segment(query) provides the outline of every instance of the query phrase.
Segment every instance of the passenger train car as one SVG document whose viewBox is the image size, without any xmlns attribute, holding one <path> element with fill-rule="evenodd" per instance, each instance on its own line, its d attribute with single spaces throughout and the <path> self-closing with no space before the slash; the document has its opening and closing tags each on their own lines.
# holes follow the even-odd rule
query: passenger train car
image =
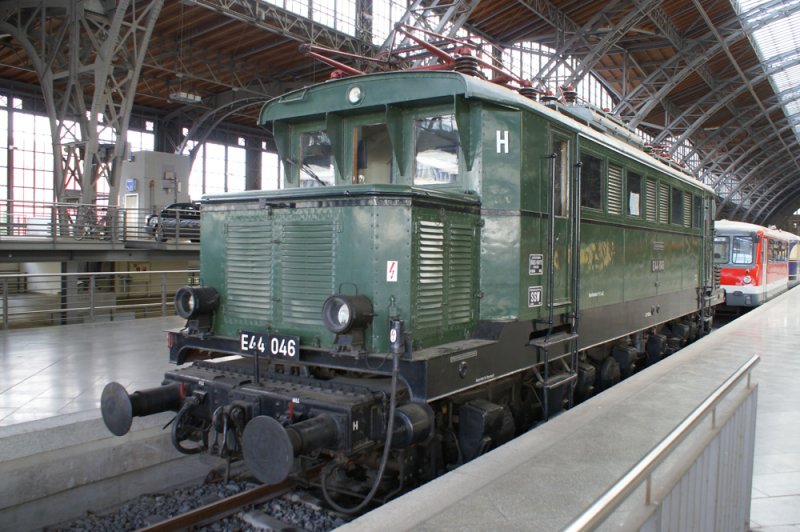
<svg viewBox="0 0 800 532">
<path fill-rule="evenodd" d="M 117 383 L 108 384 L 102 398 L 103 417 L 113 434 L 127 433 L 133 417 L 172 409 L 179 412 L 171 427 L 174 446 L 183 452 L 209 451 L 232 460 L 242 459 L 258 478 L 269 484 L 317 465 L 323 467 L 318 484 L 334 508 L 345 499 L 383 500 L 481 454 L 666 355 L 709 330 L 713 306 L 721 300 L 711 261 L 714 192 L 665 160 L 646 153 L 634 135 L 606 117 L 571 102 L 540 102 L 476 76 L 455 72 L 400 71 L 343 78 L 289 93 L 264 105 L 259 122 L 271 131 L 285 171 L 285 189 L 206 196 L 202 201 L 200 286 L 183 287 L 176 295 L 176 309 L 187 325 L 167 333 L 171 363 L 188 365 L 167 372 L 163 386 L 130 394 Z"/>
<path fill-rule="evenodd" d="M 790 242 L 797 242 L 797 237 L 787 232 L 748 223 L 722 220 L 715 223 L 714 253 L 714 263 L 721 268 L 721 284 L 725 291 L 725 305 L 731 307 L 754 307 L 762 304 L 789 289 L 789 254 Z"/>
<path fill-rule="evenodd" d="M 797 243 L 800 243 L 800 236 L 786 231 L 780 231 L 786 235 L 788 243 L 788 288 L 790 289 L 800 283 L 800 278 L 798 278 L 798 269 L 800 266 L 800 248 Z"/>
</svg>

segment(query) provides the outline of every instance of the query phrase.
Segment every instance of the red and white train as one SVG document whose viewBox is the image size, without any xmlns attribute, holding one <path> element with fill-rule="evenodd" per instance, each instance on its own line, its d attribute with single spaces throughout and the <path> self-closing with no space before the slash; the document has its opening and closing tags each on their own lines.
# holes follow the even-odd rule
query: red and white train
<svg viewBox="0 0 800 532">
<path fill-rule="evenodd" d="M 755 307 L 781 294 L 791 287 L 789 261 L 790 249 L 800 238 L 788 232 L 743 222 L 722 220 L 715 222 L 714 263 L 721 268 L 721 284 L 725 291 L 725 305 L 733 307 Z M 796 258 L 795 260 L 795 279 L 796 277 Z"/>
</svg>

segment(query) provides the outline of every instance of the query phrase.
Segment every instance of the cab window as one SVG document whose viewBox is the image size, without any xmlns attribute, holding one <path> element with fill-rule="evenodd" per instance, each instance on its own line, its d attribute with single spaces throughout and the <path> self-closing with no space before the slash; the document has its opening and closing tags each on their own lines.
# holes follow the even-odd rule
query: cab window
<svg viewBox="0 0 800 532">
<path fill-rule="evenodd" d="M 755 249 L 753 238 L 749 236 L 734 236 L 732 239 L 732 264 L 743 264 L 741 265 L 752 264 L 754 261 L 754 247 Z"/>
<path fill-rule="evenodd" d="M 353 128 L 353 141 L 352 184 L 388 184 L 392 182 L 392 147 L 387 127 L 384 123 L 357 126 Z"/>
<path fill-rule="evenodd" d="M 300 145 L 299 167 L 300 187 L 330 186 L 335 184 L 335 175 L 333 150 L 330 138 L 324 130 L 302 132 L 299 137 Z"/>
<path fill-rule="evenodd" d="M 714 238 L 713 255 L 715 265 L 716 264 L 726 264 L 729 262 L 730 252 L 730 238 L 726 236 L 719 236 Z"/>
<path fill-rule="evenodd" d="M 415 119 L 413 124 L 415 145 L 413 179 L 414 185 L 443 185 L 456 183 L 458 175 L 459 163 L 460 143 L 456 121 L 453 114 Z"/>
</svg>

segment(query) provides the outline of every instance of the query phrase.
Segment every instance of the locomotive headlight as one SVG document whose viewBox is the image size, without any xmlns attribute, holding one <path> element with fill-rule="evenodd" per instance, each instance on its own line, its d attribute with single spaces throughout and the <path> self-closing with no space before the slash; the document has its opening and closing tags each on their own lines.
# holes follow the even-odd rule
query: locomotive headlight
<svg viewBox="0 0 800 532">
<path fill-rule="evenodd" d="M 373 308 L 369 299 L 362 295 L 344 295 L 340 294 L 331 296 L 325 301 L 322 310 L 322 318 L 325 325 L 330 331 L 338 334 L 345 333 L 355 328 L 362 328 L 368 324 L 372 319 L 373 315 Z"/>
<path fill-rule="evenodd" d="M 743 280 L 744 284 L 749 284 L 753 281 L 752 280 L 751 276 L 747 275 L 743 277 Z"/>
<path fill-rule="evenodd" d="M 219 294 L 215 289 L 208 287 L 196 287 L 186 286 L 181 288 L 176 292 L 175 299 L 175 304 L 176 310 L 179 316 L 186 319 L 194 318 L 202 314 L 209 314 L 215 310 L 219 303 Z"/>
<path fill-rule="evenodd" d="M 363 99 L 364 95 L 363 90 L 358 86 L 352 86 L 347 92 L 347 99 L 349 103 L 354 105 L 358 103 Z"/>
</svg>

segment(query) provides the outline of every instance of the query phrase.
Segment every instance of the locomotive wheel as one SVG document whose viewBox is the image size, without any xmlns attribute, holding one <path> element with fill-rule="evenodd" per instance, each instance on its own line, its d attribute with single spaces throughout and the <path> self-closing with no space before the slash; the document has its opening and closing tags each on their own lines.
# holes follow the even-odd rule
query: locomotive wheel
<svg viewBox="0 0 800 532">
<path fill-rule="evenodd" d="M 600 365 L 598 376 L 598 390 L 601 391 L 608 389 L 620 381 L 621 375 L 619 364 L 614 358 L 609 356 Z"/>
</svg>

